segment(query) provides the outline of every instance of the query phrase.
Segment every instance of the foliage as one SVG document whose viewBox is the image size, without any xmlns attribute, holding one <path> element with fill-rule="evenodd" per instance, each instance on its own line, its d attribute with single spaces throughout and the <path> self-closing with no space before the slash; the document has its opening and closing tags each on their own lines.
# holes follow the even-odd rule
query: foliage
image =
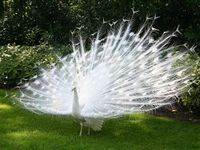
<svg viewBox="0 0 200 150">
<path fill-rule="evenodd" d="M 195 66 L 193 74 L 194 76 L 194 81 L 191 81 L 194 83 L 188 88 L 188 92 L 185 92 L 182 96 L 182 101 L 183 105 L 187 106 L 190 110 L 192 110 L 196 112 L 200 112 L 200 84 L 200 60 Z"/>
<path fill-rule="evenodd" d="M 0 1 L 0 44 L 14 43 L 19 44 L 34 45 L 46 41 L 52 44 L 57 43 L 63 44 L 64 43 L 68 43 L 70 38 L 70 31 L 73 31 L 77 27 L 83 26 L 83 30 L 86 35 L 89 35 L 97 30 L 101 25 L 104 19 L 105 20 L 115 21 L 124 18 L 128 18 L 132 17 L 132 13 L 131 8 L 134 7 L 134 9 L 139 11 L 134 23 L 136 27 L 143 22 L 147 15 L 152 16 L 156 14 L 161 17 L 156 22 L 155 26 L 162 31 L 169 30 L 174 30 L 179 24 L 182 34 L 182 38 L 178 38 L 183 42 L 189 42 L 191 45 L 196 44 L 200 41 L 200 10 L 199 12 L 200 5 L 200 1 L 194 0 L 195 1 L 187 0 L 176 1 L 168 0 L 161 1 L 155 0 L 150 1 L 144 0 L 110 0 L 105 2 L 105 0 L 51 0 L 45 1 L 47 0 L 11 0 L 13 1 L 4 0 Z"/>
<path fill-rule="evenodd" d="M 200 39 L 198 35 L 200 34 L 200 19 L 199 21 L 200 14 L 199 10 L 200 6 L 200 1 L 194 0 L 195 1 L 188 0 L 176 1 L 168 0 L 160 1 L 154 0 L 150 2 L 145 0 L 139 1 L 141 0 L 134 0 L 134 4 L 140 11 L 140 18 L 141 16 L 141 12 L 144 17 L 147 14 L 155 14 L 161 17 L 157 20 L 156 27 L 162 31 L 175 29 L 177 25 L 180 25 L 180 29 L 183 34 L 182 38 L 188 42 L 190 42 L 194 43 L 200 41 Z"/>
<path fill-rule="evenodd" d="M 10 91 L 0 91 L 0 114 L 1 118 L 0 129 L 0 149 L 13 150 L 13 146 L 17 150 L 38 149 L 36 150 L 52 149 L 67 150 L 65 149 L 76 150 L 78 149 L 83 150 L 103 150 L 107 149 L 112 150 L 128 150 L 132 149 L 141 150 L 162 150 L 160 149 L 169 150 L 196 150 L 200 149 L 200 125 L 188 122 L 182 122 L 164 118 L 141 114 L 138 114 L 122 117 L 118 119 L 107 120 L 101 132 L 91 132 L 91 136 L 87 136 L 85 127 L 83 137 L 79 137 L 78 133 L 80 127 L 79 123 L 75 122 L 70 118 L 64 116 L 40 115 L 34 114 L 23 109 L 16 105 L 14 100 L 9 98 L 5 98 L 6 92 L 10 95 Z"/>
<path fill-rule="evenodd" d="M 38 73 L 39 66 L 47 66 L 48 64 L 52 63 L 56 60 L 55 59 L 51 53 L 52 49 L 52 48 L 45 45 L 36 46 L 32 47 L 24 46 L 14 46 L 9 45 L 5 46 L 1 46 L 0 49 L 0 88 L 6 88 L 13 87 L 20 83 L 22 80 L 26 80 L 32 77 Z"/>
<path fill-rule="evenodd" d="M 69 40 L 69 34 L 70 30 L 74 27 L 73 23 L 69 15 L 69 2 L 64 0 L 60 1 L 61 0 L 48 0 L 50 1 L 42 0 L 39 1 L 35 0 L 12 0 L 14 1 L 3 0 L 3 6 L 0 12 L 2 12 L 0 16 L 2 16 L 0 20 L 0 44 L 16 43 L 17 45 L 21 44 L 29 45 L 33 45 L 38 44 L 46 40 L 57 42 L 63 43 Z M 46 34 L 52 35 L 50 39 L 46 39 Z M 45 39 L 42 38 L 44 34 Z"/>
</svg>

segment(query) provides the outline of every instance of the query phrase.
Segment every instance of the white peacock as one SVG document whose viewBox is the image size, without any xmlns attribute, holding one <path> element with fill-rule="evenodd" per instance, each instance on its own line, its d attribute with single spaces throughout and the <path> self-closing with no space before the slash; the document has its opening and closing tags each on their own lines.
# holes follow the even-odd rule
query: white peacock
<svg viewBox="0 0 200 150">
<path fill-rule="evenodd" d="M 153 110 L 165 105 L 168 105 L 174 102 L 173 97 L 179 94 L 189 84 L 190 76 L 188 72 L 192 67 L 184 63 L 176 65 L 177 61 L 184 60 L 188 55 L 187 51 L 182 52 L 173 50 L 179 47 L 170 45 L 169 47 L 170 39 L 178 34 L 178 30 L 172 33 L 164 32 L 160 38 L 156 39 L 152 36 L 157 31 L 153 26 L 154 19 L 152 20 L 148 18 L 137 32 L 132 32 L 132 27 L 133 21 L 124 19 L 117 30 L 111 30 L 105 38 L 100 37 L 101 32 L 99 31 L 96 36 L 91 42 L 91 48 L 87 53 L 81 36 L 78 43 L 72 43 L 73 53 L 63 58 L 59 58 L 60 65 L 56 65 L 49 69 L 43 69 L 40 75 L 30 83 L 26 84 L 19 99 L 20 103 L 27 109 L 36 113 L 43 113 L 61 115 L 71 115 L 79 121 L 81 126 L 80 134 L 81 136 L 83 126 L 89 127 L 88 134 L 91 128 L 96 131 L 101 130 L 104 119 L 121 116 L 125 114 L 130 114 L 138 112 L 144 112 Z"/>
</svg>

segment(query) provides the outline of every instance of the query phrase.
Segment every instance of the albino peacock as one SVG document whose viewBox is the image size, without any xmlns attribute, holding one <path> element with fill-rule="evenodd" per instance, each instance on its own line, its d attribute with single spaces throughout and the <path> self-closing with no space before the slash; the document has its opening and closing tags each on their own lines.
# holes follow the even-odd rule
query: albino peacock
<svg viewBox="0 0 200 150">
<path fill-rule="evenodd" d="M 117 117 L 126 114 L 149 111 L 174 102 L 173 97 L 179 94 L 188 85 L 191 78 L 189 73 L 191 68 L 190 64 L 181 63 L 188 55 L 188 51 L 174 51 L 179 47 L 169 45 L 170 39 L 178 34 L 178 30 L 172 33 L 164 32 L 160 38 L 154 39 L 153 34 L 158 31 L 152 26 L 155 19 L 147 18 L 145 22 L 137 32 L 132 32 L 132 26 L 133 22 L 129 20 L 123 20 L 118 29 L 111 30 L 106 37 L 101 38 L 101 32 L 96 33 L 96 37 L 91 42 L 91 49 L 87 52 L 81 36 L 78 43 L 72 42 L 73 53 L 63 58 L 59 58 L 59 64 L 54 66 L 50 69 L 43 69 L 40 75 L 33 78 L 33 81 L 24 85 L 25 89 L 21 89 L 21 95 L 18 99 L 21 104 L 27 109 L 36 113 L 42 113 L 73 116 L 76 120 L 80 121 L 81 127 L 80 136 L 82 133 L 82 127 L 85 126 L 94 130 L 101 130 L 104 118 Z"/>
</svg>

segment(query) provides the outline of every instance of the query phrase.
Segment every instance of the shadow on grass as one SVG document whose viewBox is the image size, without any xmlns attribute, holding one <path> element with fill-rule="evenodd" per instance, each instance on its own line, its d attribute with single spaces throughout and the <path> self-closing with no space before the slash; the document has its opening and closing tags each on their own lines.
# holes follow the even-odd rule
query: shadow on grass
<svg viewBox="0 0 200 150">
<path fill-rule="evenodd" d="M 72 149 L 103 150 L 128 150 L 133 149 L 140 150 L 158 150 L 163 149 L 168 150 L 179 149 L 183 150 L 194 149 L 200 149 L 200 125 L 187 122 L 179 122 L 164 118 L 151 116 L 143 114 L 139 114 L 127 116 L 117 119 L 106 120 L 103 128 L 101 132 L 92 132 L 90 136 L 87 136 L 85 128 L 83 137 L 79 137 L 79 124 L 75 122 L 69 117 L 60 116 L 40 115 L 33 114 L 16 106 L 13 106 L 8 103 L 0 104 L 0 116 L 1 120 L 0 125 L 0 147 L 3 149 L 40 149 L 67 149 L 65 150 Z"/>
</svg>

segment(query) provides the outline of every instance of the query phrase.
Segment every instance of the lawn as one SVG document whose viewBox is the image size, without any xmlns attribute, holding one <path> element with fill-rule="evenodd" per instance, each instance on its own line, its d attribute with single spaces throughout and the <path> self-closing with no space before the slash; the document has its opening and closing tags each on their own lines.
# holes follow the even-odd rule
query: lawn
<svg viewBox="0 0 200 150">
<path fill-rule="evenodd" d="M 5 93 L 2 89 L 0 92 L 0 150 L 25 150 L 45 150 L 43 149 L 52 150 L 117 150 L 200 150 L 200 124 L 196 124 L 194 123 L 177 121 L 165 118 L 152 116 L 144 114 L 141 114 L 126 116 L 119 119 L 106 120 L 102 131 L 98 132 L 93 132 L 88 137 L 85 131 L 82 137 L 79 137 L 79 124 L 75 122 L 69 117 L 62 116 L 40 115 L 34 114 L 16 105 L 14 100 L 9 98 L 4 97 Z"/>
</svg>

